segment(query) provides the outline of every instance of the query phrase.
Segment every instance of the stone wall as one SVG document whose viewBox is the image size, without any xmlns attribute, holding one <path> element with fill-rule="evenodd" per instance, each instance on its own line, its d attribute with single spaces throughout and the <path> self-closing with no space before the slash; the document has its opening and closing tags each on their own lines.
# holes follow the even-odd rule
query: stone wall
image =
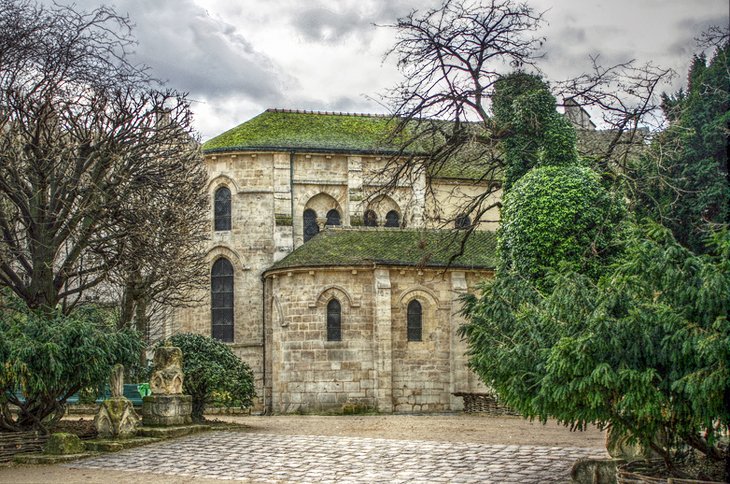
<svg viewBox="0 0 730 484">
<path fill-rule="evenodd" d="M 349 270 L 345 271 L 313 270 L 280 273 L 270 279 L 270 289 L 267 293 L 270 309 L 267 323 L 271 328 L 271 339 L 267 343 L 267 363 L 271 368 L 271 407 L 274 412 L 317 411 L 341 407 L 349 401 L 372 407 L 376 406 L 375 394 L 372 310 L 372 286 L 369 271 Z M 342 308 L 342 341 L 327 341 L 326 306 L 333 297 L 337 298 Z"/>
<path fill-rule="evenodd" d="M 377 267 L 373 268 L 317 268 L 272 272 L 266 279 L 267 319 L 266 365 L 271 369 L 266 383 L 272 390 L 269 408 L 276 413 L 340 410 L 347 402 L 388 412 L 426 412 L 460 410 L 463 401 L 452 394 L 458 391 L 478 391 L 482 389 L 466 367 L 464 343 L 455 334 L 461 320 L 454 302 L 469 283 L 491 275 L 485 272 L 467 274 L 459 270 L 440 271 L 409 268 Z M 417 299 L 423 306 L 422 341 L 407 341 L 406 308 L 411 299 Z M 327 341 L 326 324 L 326 306 L 334 296 L 342 305 L 342 341 Z"/>
</svg>

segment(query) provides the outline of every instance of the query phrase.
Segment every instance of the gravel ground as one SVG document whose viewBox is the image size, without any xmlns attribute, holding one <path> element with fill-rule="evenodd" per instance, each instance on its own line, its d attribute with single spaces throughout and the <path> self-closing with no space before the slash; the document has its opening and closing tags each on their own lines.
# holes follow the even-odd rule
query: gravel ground
<svg viewBox="0 0 730 484">
<path fill-rule="evenodd" d="M 545 425 L 513 417 L 499 417 L 455 415 L 374 415 L 370 416 L 260 416 L 229 417 L 215 416 L 221 420 L 232 421 L 246 426 L 245 432 L 281 435 L 307 435 L 369 437 L 389 439 L 492 444 L 506 444 L 557 447 L 578 447 L 599 448 L 604 445 L 604 434 L 596 429 L 591 429 L 581 432 L 572 432 L 567 428 L 550 421 Z M 10 466 L 0 467 L 0 482 L 17 483 L 92 483 L 143 482 L 150 484 L 192 483 L 199 484 L 219 483 L 222 481 L 199 478 L 169 476 L 139 472 L 141 469 L 130 469 L 133 473 L 123 475 L 117 472 L 89 469 L 72 469 L 58 465 L 39 465 L 35 466 Z"/>
</svg>

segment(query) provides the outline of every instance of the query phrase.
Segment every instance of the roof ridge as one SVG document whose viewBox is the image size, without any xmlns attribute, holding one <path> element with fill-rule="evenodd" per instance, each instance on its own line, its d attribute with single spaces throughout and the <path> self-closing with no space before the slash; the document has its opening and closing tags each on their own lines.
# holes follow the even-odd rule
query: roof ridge
<svg viewBox="0 0 730 484">
<path fill-rule="evenodd" d="M 382 118 L 390 118 L 392 115 L 382 114 L 356 113 L 333 111 L 325 111 L 305 110 L 295 109 L 273 108 L 268 108 L 265 112 L 281 113 L 304 114 L 326 115 L 341 116 L 371 117 Z"/>
</svg>

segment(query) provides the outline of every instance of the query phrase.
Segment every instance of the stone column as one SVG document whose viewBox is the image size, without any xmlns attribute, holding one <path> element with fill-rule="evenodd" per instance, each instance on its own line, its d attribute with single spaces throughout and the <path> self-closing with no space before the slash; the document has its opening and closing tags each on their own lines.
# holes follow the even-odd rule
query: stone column
<svg viewBox="0 0 730 484">
<path fill-rule="evenodd" d="M 274 239 L 275 251 L 273 257 L 274 262 L 280 260 L 293 250 L 294 246 L 293 235 L 293 217 L 296 215 L 292 213 L 293 184 L 291 178 L 291 162 L 289 153 L 273 153 L 273 177 L 274 217 L 275 222 L 274 231 Z"/>
<path fill-rule="evenodd" d="M 462 304 L 459 298 L 467 292 L 467 283 L 464 271 L 453 271 L 451 274 L 451 289 L 452 293 L 450 317 L 450 403 L 451 411 L 459 411 L 463 410 L 463 398 L 452 395 L 456 392 L 468 391 L 469 387 L 469 371 L 467 367 L 467 358 L 465 354 L 466 348 L 458 333 L 458 329 L 466 321 L 460 313 Z"/>
<path fill-rule="evenodd" d="M 413 191 L 412 220 L 411 227 L 417 228 L 421 228 L 425 226 L 425 220 L 424 220 L 426 209 L 426 177 L 425 173 L 420 173 L 413 181 L 412 187 Z"/>
<path fill-rule="evenodd" d="M 347 156 L 348 168 L 348 206 L 349 222 L 351 225 L 355 219 L 362 225 L 364 209 L 362 205 L 363 197 L 362 160 L 361 156 Z"/>
<path fill-rule="evenodd" d="M 392 371 L 393 367 L 392 356 L 392 333 L 391 298 L 391 287 L 389 269 L 374 269 L 374 332 L 376 383 L 376 390 L 378 410 L 382 412 L 393 412 L 392 386 Z"/>
</svg>

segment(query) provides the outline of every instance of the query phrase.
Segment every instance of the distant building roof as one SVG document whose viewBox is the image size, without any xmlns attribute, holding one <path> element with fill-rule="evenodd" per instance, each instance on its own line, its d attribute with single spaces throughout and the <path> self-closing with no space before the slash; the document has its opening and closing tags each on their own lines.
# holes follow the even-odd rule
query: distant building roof
<svg viewBox="0 0 730 484">
<path fill-rule="evenodd" d="M 314 237 L 268 269 L 266 272 L 291 268 L 346 266 L 392 265 L 397 266 L 450 267 L 466 269 L 495 269 L 497 260 L 495 232 L 475 231 L 469 235 L 462 255 L 451 261 L 451 257 L 459 251 L 462 238 L 465 233 L 451 230 L 434 230 L 367 228 L 329 228 Z"/>
</svg>

